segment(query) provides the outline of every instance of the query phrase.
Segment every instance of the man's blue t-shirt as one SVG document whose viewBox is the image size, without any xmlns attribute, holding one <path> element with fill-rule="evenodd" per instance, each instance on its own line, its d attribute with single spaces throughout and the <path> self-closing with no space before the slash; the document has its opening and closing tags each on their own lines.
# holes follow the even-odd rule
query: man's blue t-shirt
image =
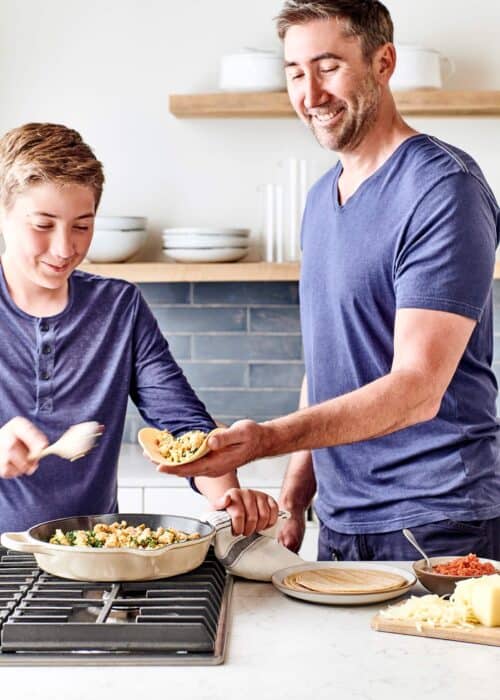
<svg viewBox="0 0 500 700">
<path fill-rule="evenodd" d="M 300 288 L 301 318 L 310 406 L 360 388 L 391 371 L 395 315 L 398 308 L 416 308 L 446 311 L 475 319 L 477 325 L 434 419 L 376 439 L 312 451 L 318 489 L 316 509 L 321 520 L 331 529 L 344 533 L 386 532 L 445 519 L 470 520 L 493 518 L 500 515 L 500 440 L 496 412 L 497 384 L 491 366 L 493 351 L 492 280 L 500 224 L 499 207 L 477 164 L 467 154 L 432 137 L 421 134 L 407 139 L 372 176 L 365 180 L 343 206 L 339 205 L 337 182 L 342 170 L 340 163 L 322 177 L 309 193 L 302 229 L 303 260 Z"/>
</svg>

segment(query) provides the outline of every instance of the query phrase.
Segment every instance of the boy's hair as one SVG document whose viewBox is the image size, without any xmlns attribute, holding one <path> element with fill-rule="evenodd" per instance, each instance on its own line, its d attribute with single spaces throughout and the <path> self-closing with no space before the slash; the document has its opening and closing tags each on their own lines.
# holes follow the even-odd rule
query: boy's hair
<svg viewBox="0 0 500 700">
<path fill-rule="evenodd" d="M 314 20 L 336 18 L 342 20 L 346 36 L 356 36 L 360 38 L 363 55 L 367 62 L 371 59 L 376 49 L 388 42 L 393 42 L 393 23 L 389 12 L 385 6 L 377 0 L 286 0 L 280 14 L 276 17 L 278 36 L 283 40 L 290 26 L 307 23 Z"/>
<path fill-rule="evenodd" d="M 46 123 L 30 123 L 9 131 L 0 140 L 0 201 L 7 209 L 11 204 L 14 196 L 23 192 L 29 186 L 48 182 L 61 185 L 76 184 L 90 187 L 95 195 L 96 210 L 101 197 L 104 180 L 102 165 L 96 158 L 92 150 L 82 139 L 78 132 L 62 125 Z"/>
</svg>

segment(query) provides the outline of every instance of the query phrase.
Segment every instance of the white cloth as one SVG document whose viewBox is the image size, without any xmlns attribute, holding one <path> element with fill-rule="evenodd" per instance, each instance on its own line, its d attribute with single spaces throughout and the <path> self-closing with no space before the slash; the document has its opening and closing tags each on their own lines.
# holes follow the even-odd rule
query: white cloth
<svg viewBox="0 0 500 700">
<path fill-rule="evenodd" d="M 233 536 L 231 526 L 231 518 L 226 511 L 210 511 L 202 515 L 200 519 L 204 520 L 214 526 L 216 531 L 214 543 L 215 553 L 218 559 L 225 567 L 228 572 L 251 580 L 270 581 L 273 574 L 281 569 L 303 563 L 303 559 L 280 544 L 276 539 L 281 525 L 289 516 L 288 512 L 280 511 L 277 522 L 272 527 L 249 536 Z"/>
</svg>

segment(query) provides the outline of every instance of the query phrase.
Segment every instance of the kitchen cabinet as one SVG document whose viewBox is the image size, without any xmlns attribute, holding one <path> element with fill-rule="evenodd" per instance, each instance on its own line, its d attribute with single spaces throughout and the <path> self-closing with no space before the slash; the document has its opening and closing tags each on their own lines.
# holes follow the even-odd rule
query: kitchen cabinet
<svg viewBox="0 0 500 700">
<path fill-rule="evenodd" d="M 179 488 L 144 488 L 144 512 L 149 513 L 172 514 L 190 517 L 197 517 L 208 509 L 207 501 L 202 495 L 198 494 L 188 487 L 183 487 Z"/>
<path fill-rule="evenodd" d="M 135 444 L 123 443 L 120 454 L 118 472 L 118 498 L 121 511 L 159 513 L 167 513 L 196 517 L 209 509 L 206 498 L 192 490 L 185 479 L 159 472 L 143 457 L 141 448 Z M 288 460 L 287 456 L 257 460 L 239 471 L 240 482 L 243 487 L 258 489 L 264 491 L 277 500 Z"/>
<path fill-rule="evenodd" d="M 153 487 L 119 487 L 118 492 L 118 497 L 120 512 L 126 512 L 172 514 L 194 517 L 208 510 L 207 500 L 201 495 L 192 490 L 189 486 L 175 487 Z M 279 495 L 280 488 L 270 488 L 265 486 L 258 489 L 267 493 L 277 500 Z"/>
<path fill-rule="evenodd" d="M 144 498 L 143 489 L 139 487 L 120 487 L 118 490 L 118 495 L 119 511 L 125 513 L 140 513 L 144 512 Z"/>
</svg>

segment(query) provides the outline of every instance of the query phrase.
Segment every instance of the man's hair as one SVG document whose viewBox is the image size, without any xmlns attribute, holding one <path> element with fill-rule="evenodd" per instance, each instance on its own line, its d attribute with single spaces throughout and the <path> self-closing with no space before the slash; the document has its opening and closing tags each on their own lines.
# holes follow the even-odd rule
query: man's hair
<svg viewBox="0 0 500 700">
<path fill-rule="evenodd" d="M 89 187 L 95 192 L 96 209 L 101 197 L 104 180 L 102 165 L 96 158 L 92 150 L 82 139 L 78 132 L 62 125 L 46 123 L 30 123 L 9 131 L 0 140 L 0 202 L 8 208 L 11 204 L 14 196 L 23 192 L 30 186 L 45 183 L 52 183 L 60 185 L 77 184 Z"/>
<path fill-rule="evenodd" d="M 385 44 L 393 41 L 393 23 L 389 12 L 385 6 L 377 0 L 286 0 L 282 10 L 276 18 L 278 35 L 282 40 L 290 27 L 294 25 L 304 24 L 313 20 L 337 18 L 343 21 L 343 26 L 346 36 L 360 37 L 362 52 L 365 60 L 370 60 L 376 49 Z"/>
</svg>

